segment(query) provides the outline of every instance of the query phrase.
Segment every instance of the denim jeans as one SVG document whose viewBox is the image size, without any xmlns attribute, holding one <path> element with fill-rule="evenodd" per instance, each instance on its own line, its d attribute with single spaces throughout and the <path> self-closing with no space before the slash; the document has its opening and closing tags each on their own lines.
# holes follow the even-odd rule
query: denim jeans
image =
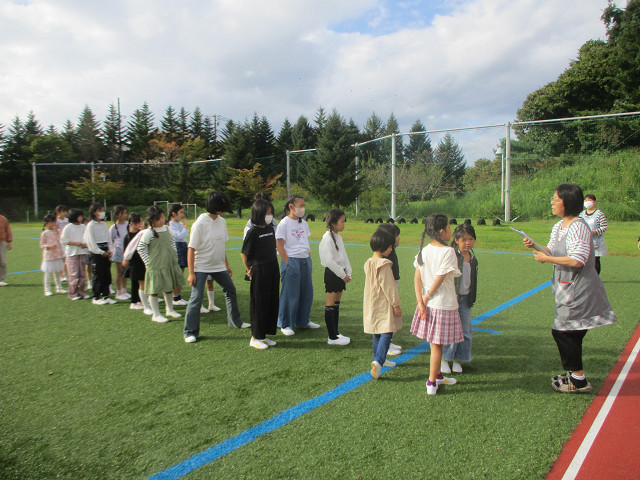
<svg viewBox="0 0 640 480">
<path fill-rule="evenodd" d="M 211 273 L 201 272 L 195 272 L 196 280 L 196 284 L 192 289 L 190 298 L 187 306 L 185 318 L 184 336 L 193 335 L 197 337 L 199 335 L 200 321 L 200 310 L 207 278 L 210 275 L 216 283 L 221 286 L 225 295 L 226 303 L 228 325 L 235 327 L 240 328 L 243 323 L 238 306 L 235 286 L 228 272 L 225 270 L 218 272 Z"/>
<path fill-rule="evenodd" d="M 447 361 L 470 362 L 472 358 L 471 354 L 472 340 L 472 316 L 471 309 L 469 306 L 469 295 L 463 295 L 459 297 L 459 313 L 463 330 L 464 340 L 460 343 L 445 345 L 443 348 L 442 360 Z"/>
<path fill-rule="evenodd" d="M 393 336 L 393 331 L 388 333 L 378 334 L 372 334 L 372 342 L 373 356 L 374 360 L 378 362 L 381 366 L 384 365 L 391 340 Z"/>
<path fill-rule="evenodd" d="M 299 326 L 297 327 L 307 328 L 309 321 L 309 317 L 313 301 L 312 262 L 310 257 L 304 258 L 295 258 L 289 257 L 287 265 L 281 260 L 281 276 L 282 288 L 280 294 L 280 299 L 278 321 L 277 325 L 281 328 Z"/>
</svg>

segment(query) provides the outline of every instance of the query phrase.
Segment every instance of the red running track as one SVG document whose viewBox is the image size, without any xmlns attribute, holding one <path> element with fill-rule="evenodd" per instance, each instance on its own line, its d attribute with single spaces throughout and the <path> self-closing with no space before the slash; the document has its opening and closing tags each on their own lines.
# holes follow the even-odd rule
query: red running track
<svg viewBox="0 0 640 480">
<path fill-rule="evenodd" d="M 640 479 L 640 354 L 640 324 L 612 370 L 595 397 L 593 402 L 586 412 L 581 422 L 565 445 L 563 450 L 547 475 L 546 480 Z"/>
</svg>

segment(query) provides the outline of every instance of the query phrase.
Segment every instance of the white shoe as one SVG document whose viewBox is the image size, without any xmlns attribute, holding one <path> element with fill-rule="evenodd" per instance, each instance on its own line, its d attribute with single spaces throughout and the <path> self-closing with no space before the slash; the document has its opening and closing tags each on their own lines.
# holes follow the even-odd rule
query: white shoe
<svg viewBox="0 0 640 480">
<path fill-rule="evenodd" d="M 189 303 L 186 300 L 182 299 L 178 300 L 174 300 L 173 304 L 176 305 L 181 306 L 185 306 Z"/>
<path fill-rule="evenodd" d="M 269 346 L 274 346 L 278 343 L 277 342 L 267 338 L 263 339 L 265 340 L 261 340 Z"/>
<path fill-rule="evenodd" d="M 125 291 L 124 296 L 126 296 L 126 299 L 131 299 L 131 295 Z"/>
<path fill-rule="evenodd" d="M 284 327 L 286 328 L 281 328 L 281 332 L 285 335 L 287 336 L 291 336 L 295 334 L 294 330 L 289 327 Z"/>
<path fill-rule="evenodd" d="M 436 395 L 438 387 L 437 381 L 435 385 L 429 385 L 427 380 L 427 382 L 426 387 L 428 396 L 429 395 Z"/>
<path fill-rule="evenodd" d="M 441 371 L 444 375 L 444 373 L 448 374 L 452 372 L 451 371 L 448 361 L 441 361 Z"/>
<path fill-rule="evenodd" d="M 442 378 L 437 378 L 436 376 L 436 383 L 439 385 L 443 384 L 448 385 L 453 385 L 457 383 L 457 380 L 453 378 L 442 376 Z"/>
<path fill-rule="evenodd" d="M 396 356 L 396 355 L 400 355 L 402 353 L 401 351 L 390 348 L 387 353 L 387 355 Z"/>
<path fill-rule="evenodd" d="M 392 361 L 388 360 L 385 360 L 383 367 L 395 367 L 396 365 L 396 363 Z"/>
<path fill-rule="evenodd" d="M 240 327 L 241 329 L 245 329 L 251 327 L 251 324 L 243 322 L 242 323 Z"/>
<path fill-rule="evenodd" d="M 453 361 L 452 371 L 455 373 L 462 373 L 463 371 L 462 365 L 458 362 Z"/>
<path fill-rule="evenodd" d="M 329 338 L 327 342 L 330 345 L 338 345 L 342 346 L 347 345 L 350 343 L 350 339 L 347 337 L 341 337 L 343 338 L 338 337 L 337 339 L 331 339 Z"/>
<path fill-rule="evenodd" d="M 58 293 L 62 294 L 67 293 L 67 291 L 63 289 L 58 289 L 57 288 L 56 293 Z"/>
<path fill-rule="evenodd" d="M 189 335 L 183 338 L 186 343 L 195 343 L 197 339 L 194 335 Z"/>
<path fill-rule="evenodd" d="M 155 316 L 155 314 L 152 318 L 152 321 L 159 323 L 165 323 L 169 322 L 169 319 L 161 315 L 159 316 Z"/>
<path fill-rule="evenodd" d="M 200 309 L 200 313 L 203 314 L 209 313 L 210 310 L 206 308 L 202 305 Z"/>
<path fill-rule="evenodd" d="M 221 311 L 221 308 L 217 306 L 214 304 L 210 304 L 209 306 L 209 310 L 217 312 L 217 311 Z"/>
<path fill-rule="evenodd" d="M 0 281 L 0 287 L 5 287 L 9 285 L 6 282 L 2 281 Z"/>
<path fill-rule="evenodd" d="M 270 347 L 262 340 L 260 340 L 253 338 L 250 341 L 250 346 L 257 349 L 266 349 Z"/>
<path fill-rule="evenodd" d="M 88 299 L 92 298 L 92 297 L 86 294 L 82 296 L 82 299 Z"/>
<path fill-rule="evenodd" d="M 116 293 L 112 288 L 110 284 L 109 289 L 110 294 L 112 294 Z"/>
<path fill-rule="evenodd" d="M 74 301 L 82 299 L 82 297 L 78 296 L 75 297 L 70 300 Z"/>
<path fill-rule="evenodd" d="M 130 309 L 133 310 L 142 310 L 145 308 L 139 303 L 133 303 L 130 305 Z"/>
<path fill-rule="evenodd" d="M 47 291 L 43 294 L 46 296 L 52 296 L 53 294 L 52 292 L 48 291 Z"/>
<path fill-rule="evenodd" d="M 146 315 L 153 315 L 154 313 L 152 309 L 147 309 L 143 307 L 143 313 Z"/>
<path fill-rule="evenodd" d="M 378 379 L 380 375 L 381 370 L 381 366 L 377 361 L 373 361 L 371 364 L 371 374 L 374 379 Z"/>
<path fill-rule="evenodd" d="M 170 312 L 166 312 L 166 316 L 173 318 L 180 318 L 183 316 L 179 313 L 174 311 Z"/>
<path fill-rule="evenodd" d="M 116 301 L 117 300 L 126 300 L 130 298 L 125 294 L 119 294 L 115 296 Z"/>
<path fill-rule="evenodd" d="M 104 299 L 95 299 L 95 297 L 92 301 L 93 304 L 96 305 L 103 305 L 107 304 L 106 300 Z"/>
<path fill-rule="evenodd" d="M 309 321 L 306 328 L 312 329 L 316 329 L 320 328 L 320 325 L 315 323 L 311 321 Z"/>
<path fill-rule="evenodd" d="M 115 304 L 118 302 L 112 299 L 107 297 L 107 298 L 104 299 L 107 304 Z"/>
<path fill-rule="evenodd" d="M 393 349 L 398 351 L 402 351 L 402 347 L 398 345 L 391 343 L 390 342 L 390 347 L 388 348 Z"/>
</svg>

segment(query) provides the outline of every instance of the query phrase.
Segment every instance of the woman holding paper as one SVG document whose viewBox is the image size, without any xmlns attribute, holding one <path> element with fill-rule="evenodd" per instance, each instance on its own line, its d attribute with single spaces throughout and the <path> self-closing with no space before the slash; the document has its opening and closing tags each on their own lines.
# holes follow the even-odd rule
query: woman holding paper
<svg viewBox="0 0 640 480">
<path fill-rule="evenodd" d="M 539 263 L 554 263 L 552 283 L 555 300 L 555 320 L 552 331 L 553 336 L 558 348 L 565 373 L 552 377 L 552 388 L 564 393 L 574 393 L 589 392 L 592 388 L 585 375 L 582 360 L 582 342 L 587 330 L 616 322 L 617 318 L 611 307 L 602 283 L 595 269 L 595 259 L 591 236 L 591 230 L 587 224 L 579 215 L 582 209 L 584 198 L 583 193 L 579 186 L 574 184 L 563 184 L 558 186 L 551 200 L 552 213 L 560 217 L 560 221 L 553 227 L 549 242 L 542 252 L 535 249 L 533 253 Z M 522 240 L 528 248 L 533 248 L 534 242 L 527 237 Z"/>
</svg>

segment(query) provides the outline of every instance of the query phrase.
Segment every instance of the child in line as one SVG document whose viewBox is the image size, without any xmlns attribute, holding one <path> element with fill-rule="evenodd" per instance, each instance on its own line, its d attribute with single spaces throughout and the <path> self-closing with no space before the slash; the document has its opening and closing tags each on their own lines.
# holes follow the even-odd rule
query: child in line
<svg viewBox="0 0 640 480">
<path fill-rule="evenodd" d="M 215 300 L 215 288 L 213 278 L 209 275 L 207 278 L 206 285 L 208 302 L 208 308 L 203 305 L 202 303 L 201 307 L 200 312 L 205 314 L 211 311 L 217 312 L 221 310 L 221 308 L 215 305 L 214 298 Z"/>
<path fill-rule="evenodd" d="M 392 270 L 397 287 L 399 285 L 400 277 L 398 255 L 397 257 L 396 249 L 399 245 L 400 241 L 400 229 L 397 225 L 390 223 L 379 224 L 378 229 L 386 230 L 394 236 L 395 242 L 391 252 L 387 258 L 392 261 Z M 390 342 L 390 347 L 387 355 L 400 355 L 402 351 L 402 346 Z"/>
<path fill-rule="evenodd" d="M 188 244 L 186 240 L 188 234 L 187 223 L 184 217 L 184 209 L 181 204 L 172 204 L 169 209 L 169 229 L 174 241 L 177 250 L 178 262 L 182 272 L 188 266 L 187 257 Z M 173 293 L 173 301 L 174 305 L 187 305 L 187 301 L 181 298 L 181 287 L 178 287 Z"/>
<path fill-rule="evenodd" d="M 411 328 L 411 333 L 430 342 L 430 371 L 426 389 L 428 395 L 435 395 L 440 384 L 452 385 L 456 383 L 456 379 L 444 377 L 440 370 L 443 350 L 443 345 L 460 342 L 464 340 L 458 307 L 454 278 L 461 276 L 455 251 L 445 243 L 451 239 L 451 230 L 446 216 L 442 214 L 432 214 L 426 220 L 419 252 L 414 261 L 415 271 L 414 282 L 417 305 Z M 426 235 L 432 241 L 423 248 Z"/>
<path fill-rule="evenodd" d="M 324 278 L 326 295 L 325 304 L 325 321 L 328 333 L 328 345 L 346 345 L 350 344 L 350 338 L 340 334 L 338 328 L 340 303 L 343 291 L 347 289 L 345 284 L 351 282 L 352 269 L 340 233 L 345 229 L 346 215 L 341 209 L 331 209 L 326 216 L 326 231 L 319 245 L 319 253 L 321 265 L 325 267 Z"/>
<path fill-rule="evenodd" d="M 7 255 L 7 251 L 12 249 L 12 244 L 13 238 L 9 220 L 4 216 L 0 214 L 0 287 L 4 287 L 8 285 L 5 281 L 7 273 L 7 263 L 6 259 Z"/>
<path fill-rule="evenodd" d="M 194 343 L 199 335 L 200 323 L 200 313 L 204 288 L 206 280 L 209 275 L 222 287 L 226 300 L 228 325 L 238 328 L 249 328 L 249 324 L 243 323 L 237 301 L 236 289 L 231 277 L 232 274 L 225 251 L 225 242 L 229 239 L 225 221 L 221 214 L 230 211 L 231 207 L 227 197 L 220 192 L 212 192 L 208 197 L 206 205 L 207 213 L 201 214 L 193 224 L 188 249 L 188 283 L 193 287 L 190 296 L 185 317 L 184 340 L 188 343 Z"/>
<path fill-rule="evenodd" d="M 68 295 L 71 300 L 87 299 L 91 297 L 86 293 L 85 270 L 88 253 L 87 246 L 84 242 L 84 235 L 86 228 L 83 222 L 83 211 L 76 209 L 72 209 L 69 215 L 69 224 L 62 230 L 61 241 L 66 250 L 66 264 L 68 276 Z"/>
<path fill-rule="evenodd" d="M 107 225 L 105 221 L 105 212 L 103 204 L 95 203 L 90 206 L 89 214 L 91 221 L 87 224 L 83 240 L 87 247 L 91 255 L 91 267 L 93 279 L 92 289 L 93 293 L 93 299 L 92 303 L 98 305 L 113 304 L 117 302 L 109 298 L 110 292 L 110 285 L 112 280 L 111 273 L 111 258 L 113 254 L 113 246 Z"/>
<path fill-rule="evenodd" d="M 92 271 L 91 266 L 91 252 L 87 249 L 87 254 L 85 266 L 85 276 L 87 285 L 87 289 L 92 289 L 93 279 Z M 83 216 L 83 220 L 82 222 L 85 228 L 86 233 L 86 228 L 91 219 L 89 216 Z M 83 240 L 84 243 L 84 237 Z"/>
<path fill-rule="evenodd" d="M 363 310 L 364 333 L 372 334 L 373 362 L 371 364 L 371 374 L 374 379 L 379 378 L 382 366 L 396 366 L 387 361 L 386 357 L 393 334 L 402 327 L 402 314 L 398 292 L 391 268 L 392 262 L 384 257 L 389 255 L 395 242 L 393 235 L 383 230 L 377 229 L 370 239 L 370 246 L 374 253 L 364 264 L 365 279 Z"/>
<path fill-rule="evenodd" d="M 184 278 L 178 265 L 177 256 L 173 239 L 165 222 L 165 217 L 162 209 L 154 205 L 147 209 L 147 222 L 150 227 L 142 233 L 138 243 L 137 250 L 146 267 L 144 283 L 144 290 L 149 297 L 149 302 L 153 312 L 152 321 L 163 323 L 170 321 L 160 313 L 158 295 L 163 292 L 166 316 L 179 319 L 182 315 L 174 311 L 173 302 L 173 292 L 175 288 L 184 284 Z"/>
<path fill-rule="evenodd" d="M 241 255 L 247 276 L 250 280 L 250 313 L 252 336 L 250 342 L 250 346 L 257 349 L 265 349 L 276 344 L 276 342 L 266 337 L 267 334 L 276 335 L 279 304 L 279 288 L 280 274 L 276 251 L 275 231 L 272 224 L 274 208 L 271 203 L 263 199 L 257 199 L 251 209 L 251 218 L 252 226 L 244 238 Z"/>
<path fill-rule="evenodd" d="M 109 230 L 114 249 L 114 253 L 111 260 L 116 266 L 115 284 L 116 290 L 116 294 L 115 298 L 118 300 L 127 300 L 131 298 L 126 289 L 127 280 L 123 275 L 124 268 L 122 264 L 124 248 L 123 241 L 128 231 L 128 212 L 126 206 L 122 205 L 116 205 L 113 209 L 113 224 Z"/>
<path fill-rule="evenodd" d="M 142 217 L 139 213 L 132 212 L 129 216 L 129 230 L 123 241 L 124 251 L 122 264 L 131 280 L 131 302 L 130 309 L 135 310 L 143 309 L 145 314 L 149 315 L 153 315 L 148 296 L 145 292 L 144 280 L 146 272 L 146 268 L 137 250 L 137 246 L 144 226 Z"/>
<path fill-rule="evenodd" d="M 459 307 L 459 312 L 464 338 L 464 342 L 448 344 L 443 347 L 443 358 L 441 362 L 441 373 L 462 373 L 463 369 L 461 363 L 467 363 L 471 361 L 472 333 L 472 319 L 471 308 L 476 301 L 478 264 L 473 248 L 476 240 L 476 234 L 472 225 L 462 224 L 457 226 L 453 234 L 453 240 L 451 244 L 456 254 L 459 269 L 463 274 L 459 277 L 454 278 Z M 453 361 L 452 367 L 448 364 Z"/>
<path fill-rule="evenodd" d="M 294 335 L 294 326 L 316 329 L 319 325 L 309 320 L 313 299 L 312 266 L 309 243 L 310 231 L 308 224 L 303 218 L 305 213 L 305 201 L 303 197 L 294 194 L 287 201 L 284 208 L 285 216 L 278 225 L 276 232 L 276 240 L 277 250 L 281 258 L 281 278 L 282 286 L 280 297 L 278 324 L 283 334 L 289 336 Z"/>
<path fill-rule="evenodd" d="M 253 196 L 252 202 L 254 203 L 258 200 L 264 200 L 271 203 L 269 194 L 262 192 L 258 192 Z M 253 227 L 253 222 L 252 224 L 251 218 L 249 218 L 244 228 L 243 233 L 243 240 L 245 237 L 249 230 Z M 274 217 L 271 223 L 275 231 L 277 228 L 278 223 Z"/>
<path fill-rule="evenodd" d="M 43 250 L 43 261 L 40 269 L 44 272 L 44 292 L 45 296 L 49 296 L 53 295 L 51 288 L 51 276 L 53 275 L 56 289 L 56 293 L 66 293 L 62 286 L 62 282 L 61 277 L 64 270 L 64 253 L 57 229 L 56 218 L 53 214 L 44 216 L 44 229 L 41 235 L 40 242 L 40 246 Z"/>
<path fill-rule="evenodd" d="M 59 236 L 61 236 L 64 229 L 69 223 L 67 216 L 69 211 L 66 205 L 57 205 L 55 209 L 56 219 L 56 228 Z M 67 281 L 67 273 L 66 267 L 62 274 L 62 281 L 65 282 Z M 66 252 L 63 251 L 63 253 L 66 258 Z"/>
</svg>

